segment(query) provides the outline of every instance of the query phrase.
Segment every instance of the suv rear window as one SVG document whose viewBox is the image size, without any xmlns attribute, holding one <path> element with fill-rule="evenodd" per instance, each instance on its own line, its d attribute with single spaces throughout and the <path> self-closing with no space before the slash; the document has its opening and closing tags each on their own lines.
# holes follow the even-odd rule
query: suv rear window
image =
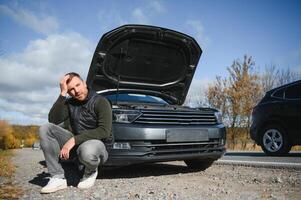
<svg viewBox="0 0 301 200">
<path fill-rule="evenodd" d="M 301 99 L 301 84 L 297 84 L 290 86 L 286 88 L 285 93 L 285 98 L 288 99 Z"/>
<path fill-rule="evenodd" d="M 281 89 L 275 92 L 272 96 L 280 98 L 284 98 L 284 89 L 285 88 Z"/>
</svg>

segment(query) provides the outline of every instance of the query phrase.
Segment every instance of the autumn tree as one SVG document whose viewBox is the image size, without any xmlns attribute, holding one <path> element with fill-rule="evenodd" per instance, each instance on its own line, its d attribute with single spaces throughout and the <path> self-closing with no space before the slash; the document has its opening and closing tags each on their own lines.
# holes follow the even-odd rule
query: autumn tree
<svg viewBox="0 0 301 200">
<path fill-rule="evenodd" d="M 3 138 L 6 133 L 9 132 L 9 124 L 4 120 L 0 120 L 0 142 L 3 141 Z"/>
<path fill-rule="evenodd" d="M 9 123 L 4 120 L 0 120 L 0 149 L 9 149 L 20 148 L 20 144 L 21 144 L 19 139 L 18 139 L 14 136 L 12 127 Z"/>
<path fill-rule="evenodd" d="M 27 135 L 25 139 L 24 144 L 26 147 L 31 147 L 34 143 L 35 142 L 37 141 L 37 137 L 35 133 L 32 132 L 28 134 Z"/>
<path fill-rule="evenodd" d="M 214 84 L 210 85 L 209 86 L 207 91 L 206 94 L 208 101 L 208 102 L 211 107 L 218 108 L 222 114 L 223 119 L 224 119 L 229 115 L 226 104 L 226 94 L 227 80 L 225 79 L 223 79 L 219 76 L 217 76 Z"/>
<path fill-rule="evenodd" d="M 13 131 L 14 136 L 21 141 L 22 141 L 22 146 L 25 147 L 31 147 L 35 141 L 36 142 L 39 139 L 38 134 L 38 129 L 39 127 L 35 125 L 12 125 Z"/>
<path fill-rule="evenodd" d="M 285 69 L 280 69 L 275 66 L 277 65 L 269 65 L 271 66 L 266 66 L 262 75 L 261 76 L 261 82 L 263 89 L 264 93 L 265 92 L 281 85 L 301 79 L 301 74 L 290 70 L 289 68 Z"/>
<path fill-rule="evenodd" d="M 207 93 L 208 102 L 210 106 L 217 108 L 222 112 L 223 119 L 227 127 L 229 127 L 228 132 L 229 137 L 228 140 L 230 142 L 231 148 L 234 148 L 236 143 L 235 138 L 242 132 L 246 140 L 249 136 L 248 131 L 250 127 L 251 123 L 251 114 L 253 106 L 255 105 L 262 96 L 262 88 L 259 81 L 259 76 L 254 70 L 255 63 L 252 61 L 252 57 L 244 56 L 244 60 L 242 61 L 238 59 L 234 60 L 232 65 L 226 69 L 230 75 L 226 78 L 216 77 L 215 82 L 209 86 Z M 246 146 L 245 140 L 241 140 L 245 142 L 241 145 Z"/>
</svg>

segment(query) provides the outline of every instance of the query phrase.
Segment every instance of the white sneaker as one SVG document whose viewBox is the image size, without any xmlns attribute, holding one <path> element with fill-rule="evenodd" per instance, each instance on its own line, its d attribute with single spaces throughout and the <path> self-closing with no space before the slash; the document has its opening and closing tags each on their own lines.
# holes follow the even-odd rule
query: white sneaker
<svg viewBox="0 0 301 200">
<path fill-rule="evenodd" d="M 55 192 L 59 190 L 67 188 L 67 183 L 66 179 L 52 177 L 51 179 L 50 177 L 48 184 L 44 187 L 41 189 L 41 193 L 50 193 Z"/>
<path fill-rule="evenodd" d="M 80 181 L 77 187 L 81 189 L 86 189 L 92 187 L 94 184 L 98 174 L 98 173 L 97 169 L 95 172 L 89 175 L 84 174 L 83 178 Z"/>
</svg>

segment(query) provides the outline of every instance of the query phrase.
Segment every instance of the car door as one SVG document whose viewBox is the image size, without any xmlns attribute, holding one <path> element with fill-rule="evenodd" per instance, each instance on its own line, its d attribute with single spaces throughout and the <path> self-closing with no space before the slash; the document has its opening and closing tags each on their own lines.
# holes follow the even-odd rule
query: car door
<svg viewBox="0 0 301 200">
<path fill-rule="evenodd" d="M 287 128 L 290 135 L 293 140 L 293 141 L 297 141 L 301 142 L 301 82 L 296 82 L 298 83 L 288 86 L 285 90 L 285 101 L 284 108 L 287 124 Z"/>
</svg>

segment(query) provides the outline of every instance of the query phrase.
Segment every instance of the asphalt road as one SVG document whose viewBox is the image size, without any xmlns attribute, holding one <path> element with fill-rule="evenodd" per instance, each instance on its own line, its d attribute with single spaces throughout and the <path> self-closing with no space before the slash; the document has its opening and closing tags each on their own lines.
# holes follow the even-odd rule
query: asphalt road
<svg viewBox="0 0 301 200">
<path fill-rule="evenodd" d="M 273 157 L 265 155 L 263 152 L 246 152 L 238 151 L 240 152 L 233 151 L 229 151 L 220 159 L 215 163 L 218 164 L 228 164 L 235 165 L 252 166 L 261 167 L 282 168 L 292 168 L 301 169 L 301 152 L 290 152 L 287 156 L 281 157 Z"/>
</svg>

